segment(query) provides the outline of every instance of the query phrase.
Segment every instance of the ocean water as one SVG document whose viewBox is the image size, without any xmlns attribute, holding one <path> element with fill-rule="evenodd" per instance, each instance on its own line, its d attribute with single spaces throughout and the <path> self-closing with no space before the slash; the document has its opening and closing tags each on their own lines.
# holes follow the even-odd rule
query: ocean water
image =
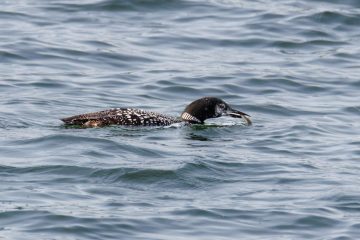
<svg viewBox="0 0 360 240">
<path fill-rule="evenodd" d="M 144 0 L 22 0 L 14 1 L 1 1 L 0 23 L 0 239 L 54 239 L 58 240 L 93 239 L 193 240 L 272 239 L 360 239 L 360 2 L 356 0 Z M 113 127 L 85 129 L 65 128 L 59 118 L 115 107 L 134 107 L 178 116 L 189 102 L 204 96 L 220 97 L 234 107 L 251 115 L 253 126 L 246 126 L 236 119 L 226 118 L 214 119 L 202 126 L 157 128 Z"/>
</svg>

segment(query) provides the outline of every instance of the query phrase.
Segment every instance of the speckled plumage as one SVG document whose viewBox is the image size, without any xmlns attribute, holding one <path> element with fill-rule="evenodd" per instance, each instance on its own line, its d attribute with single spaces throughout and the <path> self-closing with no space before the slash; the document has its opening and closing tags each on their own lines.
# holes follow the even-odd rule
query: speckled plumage
<svg viewBox="0 0 360 240">
<path fill-rule="evenodd" d="M 212 97 L 204 97 L 189 104 L 185 109 L 180 118 L 173 117 L 161 114 L 138 109 L 124 108 L 117 108 L 96 112 L 83 114 L 61 119 L 66 125 L 77 125 L 87 127 L 100 127 L 110 125 L 144 126 L 166 126 L 180 122 L 186 122 L 192 124 L 202 124 L 206 119 L 219 117 L 225 115 L 238 118 L 243 118 L 248 124 L 252 123 L 245 113 L 233 109 L 221 99 Z"/>
<path fill-rule="evenodd" d="M 64 122 L 69 125 L 82 125 L 88 127 L 97 127 L 116 124 L 117 125 L 140 126 L 165 126 L 170 125 L 177 122 L 181 122 L 181 119 L 179 119 L 172 117 L 152 112 L 142 110 L 138 109 L 124 108 L 116 108 L 97 112 L 83 114 L 61 119 Z"/>
</svg>

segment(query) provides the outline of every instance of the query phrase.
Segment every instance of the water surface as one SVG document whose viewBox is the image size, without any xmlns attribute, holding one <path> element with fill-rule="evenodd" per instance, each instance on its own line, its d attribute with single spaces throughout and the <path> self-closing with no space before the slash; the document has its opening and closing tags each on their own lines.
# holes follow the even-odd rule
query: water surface
<svg viewBox="0 0 360 240">
<path fill-rule="evenodd" d="M 29 1 L 3 1 L 0 13 L 0 194 L 0 239 L 208 239 L 357 239 L 360 234 L 360 176 L 359 172 L 360 146 L 360 4 L 357 0 L 328 1 L 208 0 L 145 0 Z M 214 120 L 219 127 L 212 126 L 213 122 L 203 127 L 137 128 L 115 127 L 88 129 L 64 128 L 58 118 L 114 107 L 134 107 L 178 116 L 187 104 L 201 96 L 214 96 L 222 98 L 234 107 L 251 115 L 254 124 L 250 127 L 228 118 Z"/>
</svg>

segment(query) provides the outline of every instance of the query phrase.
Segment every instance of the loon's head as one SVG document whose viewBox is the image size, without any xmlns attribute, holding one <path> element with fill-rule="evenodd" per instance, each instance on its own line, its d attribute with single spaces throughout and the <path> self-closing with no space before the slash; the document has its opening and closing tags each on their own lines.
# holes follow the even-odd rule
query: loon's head
<svg viewBox="0 0 360 240">
<path fill-rule="evenodd" d="M 205 120 L 211 118 L 215 118 L 223 116 L 230 116 L 236 118 L 243 118 L 249 126 L 251 124 L 251 120 L 249 119 L 249 115 L 240 111 L 234 109 L 230 107 L 227 103 L 222 100 L 218 98 L 212 97 L 204 97 L 194 101 L 187 106 L 181 116 L 182 120 L 192 123 L 204 123 Z"/>
</svg>

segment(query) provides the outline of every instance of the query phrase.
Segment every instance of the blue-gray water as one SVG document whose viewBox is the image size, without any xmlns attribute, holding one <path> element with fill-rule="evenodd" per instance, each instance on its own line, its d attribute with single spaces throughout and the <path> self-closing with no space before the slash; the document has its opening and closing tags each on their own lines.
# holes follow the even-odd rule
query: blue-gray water
<svg viewBox="0 0 360 240">
<path fill-rule="evenodd" d="M 81 1 L 59 0 L 1 1 L 0 21 L 0 239 L 147 239 L 215 239 L 360 239 L 360 2 L 356 0 L 276 0 L 85 0 Z M 85 129 L 65 129 L 58 118 L 114 107 L 135 107 L 178 116 L 187 104 L 201 96 L 214 96 L 222 98 L 234 107 L 251 115 L 254 125 L 230 124 L 232 119 L 216 119 L 217 124 L 231 126 L 215 127 L 128 128 L 116 127 Z"/>
</svg>

